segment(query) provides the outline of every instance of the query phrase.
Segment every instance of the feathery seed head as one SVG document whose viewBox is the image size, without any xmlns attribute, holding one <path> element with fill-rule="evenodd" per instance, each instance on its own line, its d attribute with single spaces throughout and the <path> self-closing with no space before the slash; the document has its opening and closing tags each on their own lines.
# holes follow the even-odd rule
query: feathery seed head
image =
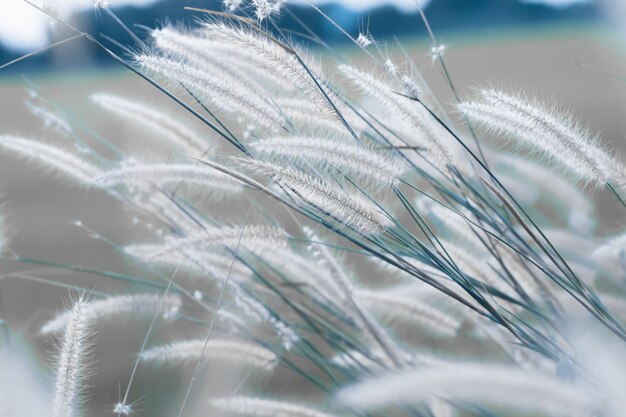
<svg viewBox="0 0 626 417">
<path fill-rule="evenodd" d="M 237 397 L 222 398 L 210 400 L 210 404 L 214 407 L 222 410 L 245 415 L 251 415 L 259 417 L 334 417 L 317 410 L 293 403 L 251 397 L 235 396 Z"/>
<path fill-rule="evenodd" d="M 62 117 L 58 114 L 52 111 L 36 105 L 31 103 L 27 103 L 28 108 L 32 114 L 42 120 L 46 128 L 50 128 L 55 130 L 62 134 L 67 136 L 71 134 L 73 130 L 70 124 Z"/>
<path fill-rule="evenodd" d="M 167 79 L 174 85 L 182 85 L 191 90 L 205 100 L 226 112 L 245 119 L 267 131 L 277 131 L 283 127 L 285 121 L 272 104 L 268 102 L 265 98 L 250 94 L 250 92 L 242 87 L 241 83 L 206 72 L 204 68 L 176 57 L 164 56 L 153 54 L 142 54 L 135 57 L 136 61 L 147 70 L 159 74 Z"/>
<path fill-rule="evenodd" d="M 408 404 L 419 404 L 434 398 L 442 398 L 452 401 L 464 401 L 479 405 L 500 405 L 525 410 L 545 411 L 560 414 L 566 409 L 573 413 L 598 411 L 598 405 L 589 392 L 577 386 L 554 377 L 512 367 L 458 363 L 454 366 L 446 367 L 433 366 L 422 369 L 405 371 L 381 377 L 347 388 L 340 392 L 339 398 L 344 404 L 361 409 L 371 409 L 399 403 Z"/>
<path fill-rule="evenodd" d="M 235 44 L 253 55 L 255 60 L 261 59 L 265 66 L 269 67 L 272 72 L 280 74 L 284 79 L 289 81 L 296 90 L 321 108 L 327 109 L 330 113 L 334 114 L 334 110 L 320 89 L 323 89 L 325 94 L 333 98 L 334 94 L 329 89 L 324 87 L 324 75 L 322 70 L 316 62 L 308 57 L 302 50 L 294 50 L 276 42 L 259 33 L 231 23 L 219 22 L 204 23 L 203 30 L 204 35 L 215 40 L 220 40 L 226 44 Z"/>
<path fill-rule="evenodd" d="M 60 342 L 60 348 L 56 365 L 56 373 L 52 413 L 52 417 L 74 417 L 79 416 L 84 399 L 85 383 L 89 373 L 89 356 L 91 349 L 92 332 L 91 327 L 92 317 L 87 313 L 88 303 L 85 299 L 79 298 L 74 304 L 72 308 Z"/>
<path fill-rule="evenodd" d="M 610 178 L 616 166 L 615 160 L 599 146 L 597 138 L 592 136 L 567 114 L 557 114 L 545 105 L 533 100 L 529 100 L 519 96 L 509 95 L 497 90 L 480 90 L 482 101 L 467 101 L 460 104 L 459 109 L 472 121 L 486 129 L 516 139 L 516 144 L 528 149 L 565 169 L 574 179 L 589 184 L 604 185 Z"/>
<path fill-rule="evenodd" d="M 177 151 L 187 154 L 196 155 L 205 152 L 208 146 L 207 141 L 192 129 L 167 113 L 140 102 L 126 98 L 105 93 L 97 93 L 90 96 L 91 100 L 106 110 L 118 116 L 137 123 L 150 129 L 155 133 L 157 138 L 161 138 L 171 143 Z"/>
<path fill-rule="evenodd" d="M 210 340 L 199 339 L 175 342 L 171 344 L 152 348 L 145 351 L 140 354 L 140 360 L 148 362 L 155 362 L 165 364 L 186 361 L 196 361 L 202 358 L 206 360 L 219 359 L 231 361 L 237 364 L 243 364 L 261 369 L 271 370 L 276 366 L 278 358 L 273 352 L 257 344 L 253 343 L 231 340 L 209 339 Z"/>
<path fill-rule="evenodd" d="M 209 30 L 183 31 L 170 25 L 150 32 L 156 47 L 164 53 L 178 58 L 193 65 L 202 67 L 214 76 L 227 80 L 233 84 L 240 85 L 251 94 L 264 97 L 271 93 L 293 91 L 295 87 L 281 73 L 276 71 L 276 66 L 269 63 L 267 58 L 255 48 L 247 48 L 244 44 L 234 49 L 232 40 L 217 35 Z"/>
<path fill-rule="evenodd" d="M 353 178 L 360 182 L 374 184 L 386 189 L 396 184 L 397 180 L 409 169 L 405 162 L 390 151 L 370 149 L 351 142 L 347 143 L 343 141 L 329 138 L 299 137 L 277 137 L 258 141 L 252 144 L 253 148 L 262 156 L 280 158 L 296 164 L 306 170 L 312 166 L 328 172 L 332 178 L 335 170 L 348 177 Z"/>
<path fill-rule="evenodd" d="M 339 69 L 352 84 L 364 93 L 374 98 L 391 113 L 403 120 L 407 124 L 410 131 L 410 140 L 419 140 L 418 144 L 422 146 L 435 157 L 435 164 L 441 168 L 447 170 L 448 166 L 454 166 L 458 168 L 462 166 L 457 157 L 447 144 L 446 140 L 432 116 L 412 100 L 403 97 L 393 92 L 393 88 L 384 81 L 371 74 L 348 65 L 340 65 Z"/>
<path fill-rule="evenodd" d="M 377 205 L 357 191 L 342 188 L 333 182 L 325 181 L 289 166 L 284 166 L 269 162 L 263 162 L 251 159 L 238 159 L 241 164 L 260 175 L 272 178 L 281 189 L 297 198 L 300 202 L 313 208 L 334 219 L 350 229 L 366 235 L 381 233 L 394 224 L 391 220 Z"/>
<path fill-rule="evenodd" d="M 278 98 L 276 102 L 281 111 L 296 129 L 303 134 L 324 136 L 328 135 L 334 138 L 345 138 L 349 140 L 353 140 L 349 134 L 345 127 L 336 115 L 329 114 L 326 108 L 322 108 L 314 102 L 301 98 Z"/>
<path fill-rule="evenodd" d="M 167 237 L 164 244 L 153 244 L 133 245 L 125 248 L 126 253 L 149 262 L 160 261 L 161 257 L 167 262 L 172 262 L 173 257 L 189 257 L 189 262 L 196 263 L 198 267 L 210 266 L 214 261 L 216 266 L 220 264 L 219 258 L 232 261 L 232 255 L 223 258 L 201 251 L 207 249 L 228 250 L 245 249 L 255 253 L 260 253 L 269 249 L 274 250 L 287 247 L 289 235 L 282 228 L 263 225 L 247 225 L 243 227 L 207 227 L 185 237 Z M 229 270 L 222 265 L 221 270 Z"/>
<path fill-rule="evenodd" d="M 243 190 L 242 183 L 215 169 L 207 166 L 186 164 L 154 164 L 126 163 L 120 168 L 107 171 L 93 179 L 94 183 L 104 188 L 112 188 L 123 184 L 132 187 L 142 187 L 153 184 L 163 188 L 172 185 L 197 190 L 204 193 L 206 191 L 217 193 L 237 193 Z"/>
<path fill-rule="evenodd" d="M 93 185 L 93 179 L 102 172 L 98 167 L 82 158 L 75 155 L 59 147 L 48 145 L 38 141 L 12 136 L 0 135 L 0 149 L 17 155 L 31 161 L 39 163 L 43 166 L 74 180 L 80 184 L 89 186 Z"/>
</svg>

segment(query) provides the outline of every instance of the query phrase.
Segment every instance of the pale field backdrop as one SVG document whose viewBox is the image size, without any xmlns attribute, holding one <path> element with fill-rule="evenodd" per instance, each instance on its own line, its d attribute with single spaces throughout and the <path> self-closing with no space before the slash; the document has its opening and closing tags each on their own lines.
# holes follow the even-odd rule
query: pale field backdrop
<svg viewBox="0 0 626 417">
<path fill-rule="evenodd" d="M 626 83 L 576 66 L 573 62 L 582 62 L 619 75 L 626 74 L 626 49 L 607 29 L 595 27 L 570 26 L 547 30 L 533 28 L 513 31 L 442 36 L 442 40 L 448 47 L 445 58 L 456 86 L 463 97 L 478 86 L 504 86 L 547 98 L 555 98 L 569 108 L 594 130 L 601 132 L 603 142 L 617 150 L 626 158 Z M 20 256 L 142 276 L 142 271 L 102 241 L 93 239 L 86 231 L 71 224 L 77 220 L 105 237 L 121 244 L 136 242 L 148 236 L 143 228 L 132 224 L 132 215 L 102 192 L 82 189 L 22 161 L 0 154 L 0 178 L 3 207 L 8 214 L 14 237 L 10 248 Z M 144 81 L 124 70 L 111 68 L 97 72 L 74 72 L 28 75 L 44 92 L 109 140 L 128 150 L 144 153 L 145 141 L 136 140 L 145 133 L 99 109 L 86 98 L 91 93 L 102 91 L 140 98 L 172 112 L 200 130 L 203 126 L 166 97 Z M 96 352 L 98 359 L 92 379 L 91 416 L 110 416 L 120 388 L 125 389 L 133 362 L 148 325 L 148 319 L 100 326 Z M 15 339 L 29 340 L 37 346 L 32 356 L 44 375 L 46 364 L 41 358 L 52 346 L 37 335 L 38 326 L 55 311 L 64 308 L 70 291 L 63 288 L 16 278 L 5 278 L 0 281 L 3 316 L 8 322 Z M 140 415 L 171 416 L 179 405 L 171 395 L 186 388 L 192 366 L 173 371 L 141 366 L 130 399 L 141 399 L 136 408 L 144 411 Z M 28 97 L 25 82 L 18 76 L 0 78 L 0 132 L 53 141 L 63 141 L 44 129 L 23 104 Z M 98 291 L 111 292 L 128 289 L 127 285 L 90 274 L 47 269 L 5 261 L 0 263 L 2 273 L 29 269 L 32 276 L 52 279 Z M 440 101 L 450 109 L 453 97 L 437 66 L 430 59 L 427 42 L 405 39 L 404 43 Z M 202 410 L 203 396 L 213 388 L 227 392 L 242 378 L 224 368 L 208 367 L 202 377 L 212 388 L 204 386 L 193 395 L 197 415 L 208 415 Z M 599 215 L 606 219 L 608 226 L 602 233 L 623 231 L 624 219 L 609 193 L 591 193 L 599 202 Z M 151 344 L 203 334 L 204 329 L 166 323 L 153 337 Z M 277 396 L 300 387 L 301 379 L 286 371 L 280 371 L 256 385 L 273 386 Z M 216 210 L 229 210 L 229 218 L 241 221 L 247 212 L 240 203 L 235 207 L 220 201 Z M 296 389 L 304 401 L 313 401 L 318 393 Z M 358 55 L 352 55 L 355 62 L 362 61 Z M 146 152 L 153 152 L 152 144 Z"/>
</svg>

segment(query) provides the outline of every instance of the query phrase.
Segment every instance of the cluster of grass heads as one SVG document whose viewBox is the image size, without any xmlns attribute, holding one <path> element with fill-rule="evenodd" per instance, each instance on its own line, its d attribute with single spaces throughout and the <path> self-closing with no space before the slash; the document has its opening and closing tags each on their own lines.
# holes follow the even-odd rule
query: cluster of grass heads
<svg viewBox="0 0 626 417">
<path fill-rule="evenodd" d="M 146 133 L 136 153 L 126 152 L 99 137 L 80 134 L 49 102 L 31 106 L 32 113 L 75 145 L 63 147 L 40 140 L 0 135 L 0 149 L 59 174 L 60 179 L 98 190 L 124 205 L 152 238 L 138 242 L 108 243 L 142 272 L 134 277 L 28 258 L 18 253 L 11 260 L 83 272 L 120 280 L 144 291 L 107 294 L 73 288 L 80 295 L 67 310 L 41 325 L 39 337 L 58 337 L 49 412 L 55 417 L 90 415 L 86 401 L 93 362 L 94 335 L 101 321 L 138 319 L 133 325 L 146 336 L 136 350 L 118 402 L 109 411 L 117 416 L 143 414 L 132 406 L 140 396 L 133 384 L 136 372 L 149 366 L 191 366 L 193 370 L 165 415 L 187 415 L 192 401 L 205 413 L 273 417 L 302 417 L 396 415 L 435 417 L 503 414 L 620 415 L 625 406 L 621 392 L 626 376 L 626 301 L 623 288 L 625 238 L 621 236 L 605 241 L 594 234 L 599 220 L 586 190 L 608 189 L 601 195 L 621 201 L 626 173 L 620 161 L 572 116 L 525 96 L 487 88 L 468 100 L 459 99 L 455 111 L 444 112 L 408 56 L 396 63 L 368 33 L 351 38 L 368 65 L 356 67 L 333 52 L 323 63 L 281 30 L 275 16 L 288 7 L 277 1 L 253 0 L 249 3 L 225 1 L 225 12 L 199 11 L 195 27 L 168 25 L 152 30 L 121 58 L 89 35 L 54 18 L 94 44 L 181 106 L 177 115 L 126 96 L 96 91 L 91 98 L 106 117 L 126 119 Z M 210 395 L 199 382 L 199 375 L 224 362 L 238 381 L 230 395 Z M 157 326 L 165 331 L 188 324 L 190 335 L 159 345 L 150 338 Z M 29 410 L 29 404 L 0 392 L 2 410 Z M 507 153 L 482 138 L 493 137 L 511 142 L 517 152 Z M 246 209 L 243 217 L 213 209 L 218 202 Z M 434 58 L 447 75 L 442 48 L 431 34 Z M 298 382 L 288 390 L 273 374 L 294 373 Z M 204 130 L 197 130 L 180 121 L 186 112 L 203 122 Z M 324 44 L 312 32 L 308 42 Z M 156 140 L 168 151 L 154 152 Z M 104 2 L 96 5 L 115 18 Z M 0 237 L 7 254 L 11 245 Z"/>
</svg>

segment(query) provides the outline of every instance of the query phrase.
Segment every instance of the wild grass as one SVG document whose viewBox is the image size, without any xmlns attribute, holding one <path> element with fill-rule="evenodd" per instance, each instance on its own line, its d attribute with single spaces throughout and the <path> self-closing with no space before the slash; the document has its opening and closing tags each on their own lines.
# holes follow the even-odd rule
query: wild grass
<svg viewBox="0 0 626 417">
<path fill-rule="evenodd" d="M 81 184 L 75 191 L 100 193 L 126 209 L 137 227 L 146 225 L 147 239 L 116 243 L 79 222 L 75 223 L 135 267 L 135 276 L 12 253 L 8 231 L 21 228 L 0 217 L 0 254 L 25 270 L 3 275 L 64 287 L 79 295 L 68 309 L 45 323 L 35 318 L 34 342 L 53 334 L 59 338 L 49 394 L 53 417 L 92 415 L 104 406 L 90 401 L 87 392 L 110 389 L 89 384 L 100 344 L 129 347 L 107 331 L 96 340 L 92 335 L 106 322 L 133 326 L 143 342 L 117 358 L 128 372 L 119 376 L 118 401 L 106 411 L 115 415 L 149 415 L 134 405 L 141 400 L 154 416 L 228 413 L 233 415 L 303 417 L 402 415 L 421 417 L 520 415 L 531 411 L 543 415 L 617 416 L 622 412 L 626 330 L 624 234 L 608 239 L 596 235 L 598 218 L 590 191 L 623 202 L 624 169 L 619 157 L 584 127 L 580 118 L 551 105 L 502 89 L 484 89 L 476 96 L 457 92 L 431 30 L 432 53 L 459 101 L 449 113 L 442 109 L 412 62 L 394 62 L 367 32 L 351 38 L 368 64 L 360 66 L 318 58 L 280 28 L 279 12 L 290 6 L 271 0 L 231 1 L 224 1 L 224 12 L 199 11 L 194 27 L 164 24 L 120 56 L 46 9 L 59 23 L 107 52 L 112 58 L 180 106 L 175 114 L 130 97 L 95 91 L 90 99 L 105 110 L 100 117 L 127 120 L 146 134 L 132 139 L 141 152 L 128 153 L 102 137 L 79 137 L 75 123 L 45 100 L 29 109 L 64 141 L 35 140 L 7 134 L 0 136 L 0 151 L 23 157 L 25 169 L 40 167 L 58 174 L 58 181 Z M 92 275 L 124 285 L 118 293 L 101 293 L 85 285 L 71 285 L 30 266 Z M 173 366 L 189 371 L 150 381 L 166 398 L 136 382 L 142 372 L 164 373 Z M 4 321 L 6 358 L 15 354 L 14 333 Z M 211 388 L 201 376 L 220 371 L 220 389 Z M 203 130 L 185 123 L 189 114 L 202 122 Z M 0 389 L 0 410 L 13 406 Z M 95 5 L 115 17 L 103 1 Z M 512 142 L 514 154 L 499 145 Z M 148 404 L 168 404 L 159 412 Z"/>
</svg>

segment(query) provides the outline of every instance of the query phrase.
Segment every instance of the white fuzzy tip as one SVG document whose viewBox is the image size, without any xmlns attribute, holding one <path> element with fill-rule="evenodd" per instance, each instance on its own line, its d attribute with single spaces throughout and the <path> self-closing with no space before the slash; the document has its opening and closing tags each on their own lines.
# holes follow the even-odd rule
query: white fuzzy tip
<svg viewBox="0 0 626 417">
<path fill-rule="evenodd" d="M 357 37 L 356 41 L 357 45 L 361 47 L 362 48 L 366 48 L 374 43 L 373 39 L 367 34 L 361 33 Z"/>
<path fill-rule="evenodd" d="M 115 404 L 113 409 L 113 413 L 119 415 L 128 416 L 132 413 L 132 409 L 131 405 L 122 403 L 123 402 L 119 402 Z"/>
<path fill-rule="evenodd" d="M 255 17 L 260 21 L 268 19 L 276 10 L 274 5 L 272 1 L 266 0 L 252 0 L 252 4 L 254 7 L 255 13 Z"/>
<path fill-rule="evenodd" d="M 431 47 L 430 53 L 433 60 L 436 59 L 440 58 L 445 52 L 447 48 L 445 45 L 440 44 L 436 44 Z"/>
<path fill-rule="evenodd" d="M 385 69 L 390 75 L 395 76 L 396 76 L 398 72 L 398 68 L 396 64 L 390 59 L 387 59 L 384 63 L 384 67 Z"/>
</svg>

